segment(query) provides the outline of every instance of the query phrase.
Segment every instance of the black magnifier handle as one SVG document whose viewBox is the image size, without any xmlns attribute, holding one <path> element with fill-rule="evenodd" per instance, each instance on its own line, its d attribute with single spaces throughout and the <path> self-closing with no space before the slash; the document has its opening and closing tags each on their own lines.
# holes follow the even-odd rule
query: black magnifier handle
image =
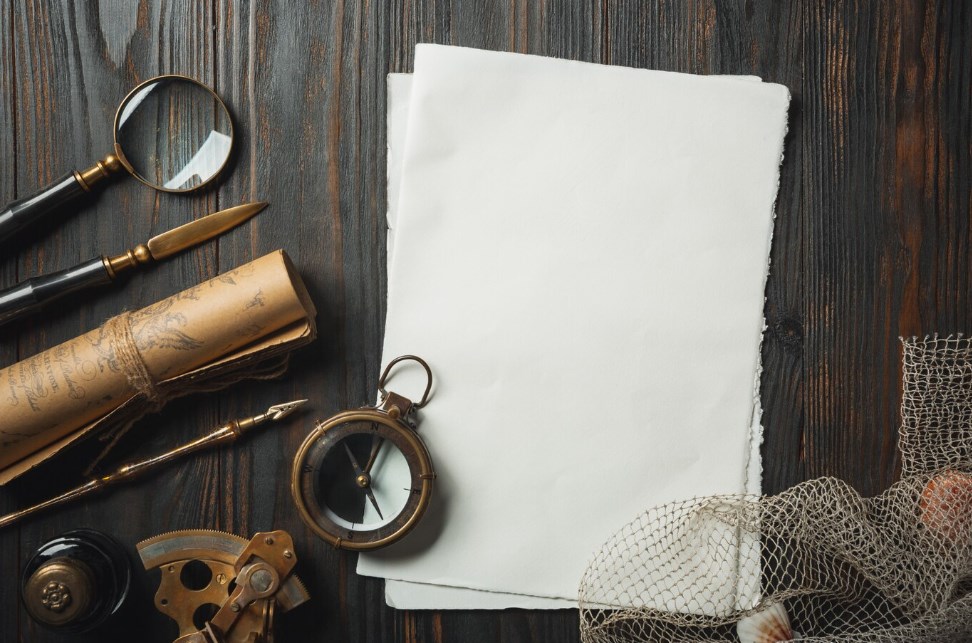
<svg viewBox="0 0 972 643">
<path fill-rule="evenodd" d="M 51 215 L 62 210 L 65 206 L 91 191 L 94 185 L 123 167 L 116 155 L 112 154 L 83 172 L 74 171 L 65 175 L 53 183 L 34 194 L 11 202 L 0 213 L 0 244 L 4 243 L 23 229 L 49 219 Z"/>
<path fill-rule="evenodd" d="M 71 293 L 90 288 L 103 286 L 113 282 L 104 257 L 98 257 L 68 269 L 42 276 L 30 278 L 6 290 L 0 292 L 0 325 L 6 324 L 34 313 L 42 307 Z"/>
</svg>

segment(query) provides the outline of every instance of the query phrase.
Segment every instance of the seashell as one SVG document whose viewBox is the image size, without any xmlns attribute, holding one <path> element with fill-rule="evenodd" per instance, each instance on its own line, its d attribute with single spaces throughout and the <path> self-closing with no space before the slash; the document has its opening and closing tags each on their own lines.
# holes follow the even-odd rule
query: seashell
<svg viewBox="0 0 972 643">
<path fill-rule="evenodd" d="M 958 471 L 948 470 L 931 477 L 923 490 L 919 504 L 922 522 L 930 529 L 957 545 L 966 545 L 969 522 L 972 517 L 972 476 Z"/>
<path fill-rule="evenodd" d="M 741 643 L 776 643 L 793 639 L 794 633 L 791 627 L 788 615 L 784 607 L 780 604 L 775 604 L 763 610 L 741 619 L 737 624 L 737 633 Z"/>
</svg>

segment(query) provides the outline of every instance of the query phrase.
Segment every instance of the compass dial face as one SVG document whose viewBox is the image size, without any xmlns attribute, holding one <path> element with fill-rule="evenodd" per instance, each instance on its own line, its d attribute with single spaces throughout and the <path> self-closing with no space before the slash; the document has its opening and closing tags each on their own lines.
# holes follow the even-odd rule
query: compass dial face
<svg viewBox="0 0 972 643">
<path fill-rule="evenodd" d="M 343 413 L 317 426 L 304 442 L 295 459 L 292 480 L 292 491 L 302 518 L 319 535 L 334 546 L 358 550 L 378 548 L 395 542 L 412 528 L 424 512 L 430 499 L 434 475 L 429 455 L 424 445 L 412 429 L 377 410 Z"/>
</svg>

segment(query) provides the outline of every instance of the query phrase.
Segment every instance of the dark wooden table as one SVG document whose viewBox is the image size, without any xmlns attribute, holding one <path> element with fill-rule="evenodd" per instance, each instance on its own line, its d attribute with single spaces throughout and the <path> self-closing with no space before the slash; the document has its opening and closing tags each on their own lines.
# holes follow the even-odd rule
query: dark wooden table
<svg viewBox="0 0 972 643">
<path fill-rule="evenodd" d="M 239 384 L 226 392 L 183 399 L 141 422 L 129 456 L 147 455 L 191 438 L 227 418 L 251 414 L 279 401 L 308 396 L 315 410 L 286 427 L 264 432 L 235 447 L 192 458 L 114 493 L 34 519 L 0 535 L 0 641 L 64 641 L 36 627 L 19 604 L 17 575 L 34 547 L 66 529 L 91 525 L 114 535 L 127 546 L 164 531 L 203 527 L 246 535 L 278 527 L 292 532 L 313 603 L 281 619 L 280 639 L 351 643 L 384 641 L 555 642 L 577 640 L 577 611 L 403 612 L 384 607 L 381 581 L 356 576 L 355 556 L 325 547 L 297 518 L 287 487 L 290 459 L 314 419 L 371 400 L 376 387 L 385 303 L 385 74 L 410 70 L 415 42 L 434 42 L 540 54 L 611 64 L 706 74 L 754 74 L 789 87 L 793 95 L 767 293 L 763 383 L 765 491 L 771 493 L 813 476 L 838 475 L 866 494 L 878 493 L 896 478 L 901 336 L 972 331 L 972 204 L 972 4 L 965 2 L 782 2 L 775 0 L 634 2 L 580 1 L 325 2 L 0 0 L 0 199 L 9 200 L 109 152 L 114 107 L 133 85 L 159 73 L 184 72 L 213 86 L 232 108 L 239 137 L 234 165 L 216 189 L 191 197 L 155 193 L 133 180 L 117 182 L 78 215 L 17 251 L 0 253 L 1 284 L 66 267 L 102 252 L 116 252 L 176 224 L 240 202 L 265 198 L 273 206 L 246 227 L 133 278 L 125 287 L 46 314 L 35 323 L 0 331 L 0 364 L 5 365 L 73 337 L 125 309 L 135 309 L 279 247 L 294 257 L 319 308 L 320 336 L 281 381 Z M 42 480 L 0 489 L 0 511 L 12 510 L 71 480 Z M 130 640 L 170 641 L 176 634 L 149 605 L 133 619 Z M 140 577 L 144 603 L 155 590 Z"/>
</svg>

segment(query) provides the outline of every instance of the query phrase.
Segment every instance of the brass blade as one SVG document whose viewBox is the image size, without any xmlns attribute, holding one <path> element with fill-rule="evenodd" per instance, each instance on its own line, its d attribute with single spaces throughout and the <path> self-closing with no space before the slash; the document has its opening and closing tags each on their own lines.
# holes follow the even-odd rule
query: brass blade
<svg viewBox="0 0 972 643">
<path fill-rule="evenodd" d="M 149 240 L 146 244 L 153 259 L 160 260 L 216 237 L 248 220 L 267 207 L 268 202 L 252 202 L 223 210 L 203 217 L 158 235 Z"/>
</svg>

